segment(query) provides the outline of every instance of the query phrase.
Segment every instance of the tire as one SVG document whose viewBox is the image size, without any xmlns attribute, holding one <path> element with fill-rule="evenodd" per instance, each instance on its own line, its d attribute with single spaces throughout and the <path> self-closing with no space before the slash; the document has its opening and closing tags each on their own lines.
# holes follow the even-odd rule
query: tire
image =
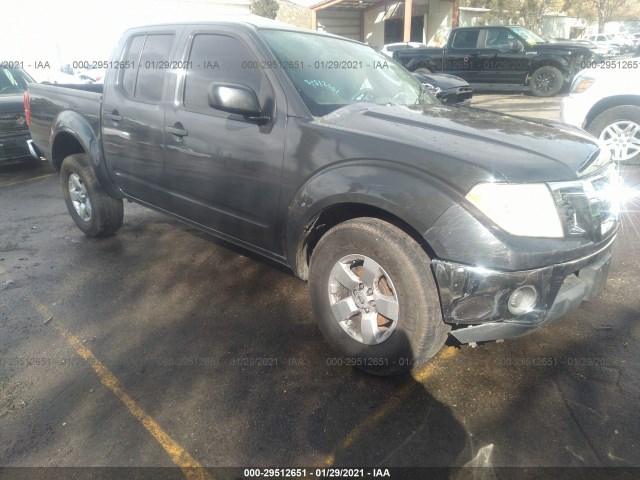
<svg viewBox="0 0 640 480">
<path fill-rule="evenodd" d="M 437 289 L 430 267 L 430 259 L 423 249 L 407 234 L 389 223 L 373 218 L 357 218 L 340 224 L 329 230 L 319 241 L 313 252 L 310 265 L 309 284 L 311 303 L 319 326 L 329 344 L 347 360 L 337 358 L 337 364 L 352 365 L 374 375 L 392 375 L 408 371 L 435 355 L 445 343 L 450 327 L 443 322 Z M 338 318 L 352 317 L 340 323 Z M 360 327 L 367 325 L 372 327 L 367 331 Z M 376 306 L 369 304 L 373 300 Z M 365 318 L 373 323 L 366 323 Z"/>
<path fill-rule="evenodd" d="M 588 132 L 602 140 L 604 144 L 608 146 L 612 154 L 612 160 L 627 163 L 640 163 L 640 106 L 624 105 L 610 108 L 602 112 L 594 118 L 586 128 Z"/>
<path fill-rule="evenodd" d="M 543 66 L 534 71 L 530 80 L 530 89 L 533 95 L 540 97 L 550 97 L 555 95 L 560 92 L 564 84 L 564 77 L 562 73 L 558 68 L 548 65 L 547 66 Z"/>
<path fill-rule="evenodd" d="M 425 67 L 421 67 L 417 69 L 412 73 L 425 74 L 430 74 L 432 73 L 431 70 Z"/>
<path fill-rule="evenodd" d="M 123 222 L 123 204 L 122 199 L 114 198 L 106 194 L 100 185 L 91 166 L 89 158 L 86 154 L 74 154 L 65 158 L 61 164 L 60 177 L 63 194 L 67 208 L 77 226 L 89 237 L 104 237 L 112 234 L 120 228 Z"/>
</svg>

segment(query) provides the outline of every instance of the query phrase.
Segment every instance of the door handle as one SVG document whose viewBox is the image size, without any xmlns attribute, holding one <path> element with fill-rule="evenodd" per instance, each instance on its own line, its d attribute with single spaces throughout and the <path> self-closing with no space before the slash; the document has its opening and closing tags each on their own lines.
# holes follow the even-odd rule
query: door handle
<svg viewBox="0 0 640 480">
<path fill-rule="evenodd" d="M 188 131 L 185 129 L 175 126 L 173 127 L 166 127 L 166 132 L 170 133 L 179 137 L 183 137 L 188 135 Z"/>
<path fill-rule="evenodd" d="M 122 116 L 120 116 L 118 111 L 116 110 L 114 110 L 110 113 L 106 113 L 105 112 L 104 117 L 112 121 L 117 122 L 118 122 L 122 120 Z"/>
</svg>

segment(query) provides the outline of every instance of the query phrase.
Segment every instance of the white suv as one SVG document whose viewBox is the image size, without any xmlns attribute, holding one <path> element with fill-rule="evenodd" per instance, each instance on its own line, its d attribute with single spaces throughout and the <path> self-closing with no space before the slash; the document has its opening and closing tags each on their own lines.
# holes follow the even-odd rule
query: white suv
<svg viewBox="0 0 640 480">
<path fill-rule="evenodd" d="M 568 96 L 563 99 L 561 107 L 561 118 L 563 122 L 582 128 L 597 137 L 610 149 L 613 159 L 621 162 L 640 161 L 640 57 L 615 62 L 617 69 L 609 68 L 596 68 L 581 70 L 574 79 Z"/>
</svg>

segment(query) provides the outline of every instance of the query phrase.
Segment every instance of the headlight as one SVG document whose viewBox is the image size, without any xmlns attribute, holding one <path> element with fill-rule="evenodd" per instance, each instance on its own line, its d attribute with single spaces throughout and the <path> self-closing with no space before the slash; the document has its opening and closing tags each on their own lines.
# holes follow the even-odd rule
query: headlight
<svg viewBox="0 0 640 480">
<path fill-rule="evenodd" d="M 483 183 L 477 185 L 466 195 L 466 199 L 480 210 L 497 225 L 508 233 L 519 236 L 557 238 L 561 238 L 565 235 L 552 194 L 546 184 L 513 184 Z"/>
</svg>

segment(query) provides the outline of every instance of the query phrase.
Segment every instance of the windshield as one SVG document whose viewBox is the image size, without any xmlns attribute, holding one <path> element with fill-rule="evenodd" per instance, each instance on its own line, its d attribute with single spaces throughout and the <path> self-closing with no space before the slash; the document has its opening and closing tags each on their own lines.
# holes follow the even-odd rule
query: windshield
<svg viewBox="0 0 640 480">
<path fill-rule="evenodd" d="M 323 116 L 339 108 L 358 102 L 366 102 L 384 105 L 405 105 L 421 103 L 431 104 L 438 103 L 406 69 L 386 56 L 363 44 L 317 34 L 279 30 L 261 30 L 260 33 L 276 57 L 279 66 L 284 70 L 313 116 Z"/>
<path fill-rule="evenodd" d="M 541 36 L 524 27 L 518 27 L 510 27 L 510 29 L 524 40 L 530 45 L 534 45 L 540 43 L 547 43 L 547 41 Z"/>
</svg>

